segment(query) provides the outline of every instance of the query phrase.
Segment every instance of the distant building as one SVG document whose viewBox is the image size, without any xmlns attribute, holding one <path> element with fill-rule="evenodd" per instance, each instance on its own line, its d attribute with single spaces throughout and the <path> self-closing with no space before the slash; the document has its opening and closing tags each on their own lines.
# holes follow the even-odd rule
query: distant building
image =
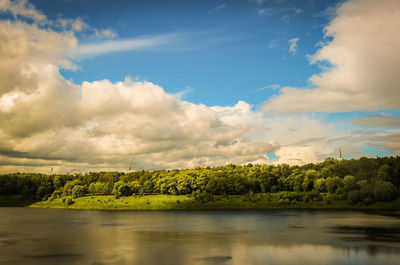
<svg viewBox="0 0 400 265">
<path fill-rule="evenodd" d="M 344 159 L 342 155 L 342 152 L 340 147 L 340 155 L 338 159 L 339 161 L 343 161 Z"/>
</svg>

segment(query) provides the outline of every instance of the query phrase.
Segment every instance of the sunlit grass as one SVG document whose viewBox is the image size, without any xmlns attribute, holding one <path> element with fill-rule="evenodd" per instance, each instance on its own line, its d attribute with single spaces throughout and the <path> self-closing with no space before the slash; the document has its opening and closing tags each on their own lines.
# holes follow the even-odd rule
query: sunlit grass
<svg viewBox="0 0 400 265">
<path fill-rule="evenodd" d="M 109 210 L 172 210 L 187 209 L 191 210 L 230 209 L 308 209 L 316 208 L 317 209 L 400 209 L 400 199 L 387 203 L 375 203 L 370 205 L 354 204 L 347 200 L 333 201 L 324 200 L 313 202 L 307 202 L 283 201 L 279 199 L 280 192 L 271 194 L 259 194 L 252 196 L 244 195 L 222 196 L 215 196 L 209 201 L 205 202 L 201 202 L 190 196 L 178 195 L 158 195 L 130 196 L 117 198 L 114 196 L 88 196 L 76 198 L 68 197 L 34 203 L 29 207 L 44 208 L 84 209 Z"/>
</svg>

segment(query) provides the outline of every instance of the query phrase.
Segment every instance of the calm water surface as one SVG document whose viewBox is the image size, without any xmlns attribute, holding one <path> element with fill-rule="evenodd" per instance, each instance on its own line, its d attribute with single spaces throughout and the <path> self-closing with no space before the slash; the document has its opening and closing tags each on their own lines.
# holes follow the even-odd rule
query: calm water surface
<svg viewBox="0 0 400 265">
<path fill-rule="evenodd" d="M 46 209 L 14 208 L 1 207 L 0 212 L 0 264 L 90 264 L 94 265 L 111 264 L 170 265 L 189 264 L 235 264 L 239 265 L 258 264 L 376 264 L 382 265 L 400 264 L 400 213 L 344 211 L 197 211 L 81 211 Z"/>
</svg>

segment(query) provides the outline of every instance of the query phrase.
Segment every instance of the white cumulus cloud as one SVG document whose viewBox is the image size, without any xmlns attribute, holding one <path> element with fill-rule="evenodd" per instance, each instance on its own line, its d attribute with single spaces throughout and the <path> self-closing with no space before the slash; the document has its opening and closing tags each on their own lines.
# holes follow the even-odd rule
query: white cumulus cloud
<svg viewBox="0 0 400 265">
<path fill-rule="evenodd" d="M 171 94 L 165 92 L 163 88 L 150 82 L 133 81 L 128 78 L 123 81 L 113 83 L 106 79 L 78 84 L 65 79 L 59 72 L 60 68 L 75 69 L 74 64 L 64 58 L 76 52 L 77 40 L 71 32 L 59 32 L 17 20 L 18 21 L 0 21 L 0 38 L 2 42 L 0 53 L 0 121 L 0 155 L 1 165 L 7 170 L 37 170 L 51 165 L 57 171 L 65 171 L 70 168 L 77 167 L 86 170 L 131 168 L 140 169 L 192 167 L 202 162 L 212 166 L 233 162 L 238 163 L 246 163 L 255 161 L 268 162 L 264 155 L 278 149 L 279 145 L 272 141 L 253 141 L 250 136 L 256 128 L 235 123 L 235 112 L 251 113 L 250 106 L 242 101 L 230 109 L 234 117 L 221 116 L 221 109 L 209 107 L 184 101 Z"/>
<path fill-rule="evenodd" d="M 342 4 L 337 10 L 337 14 L 325 29 L 325 36 L 333 39 L 324 45 L 310 58 L 312 63 L 327 62 L 332 66 L 318 74 L 314 75 L 310 78 L 311 88 L 283 87 L 279 95 L 271 98 L 264 104 L 264 110 L 272 112 L 340 112 L 359 110 L 372 110 L 396 108 L 400 108 L 400 95 L 399 90 L 400 76 L 398 72 L 400 65 L 400 39 L 399 35 L 400 21 L 400 2 L 396 0 L 377 1 L 373 0 L 351 0 Z"/>
</svg>

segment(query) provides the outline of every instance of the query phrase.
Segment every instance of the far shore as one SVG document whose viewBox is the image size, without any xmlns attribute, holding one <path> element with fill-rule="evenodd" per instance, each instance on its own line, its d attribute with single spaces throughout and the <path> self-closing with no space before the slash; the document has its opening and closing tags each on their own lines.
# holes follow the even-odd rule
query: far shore
<svg viewBox="0 0 400 265">
<path fill-rule="evenodd" d="M 133 196 L 120 197 L 112 196 L 87 196 L 76 198 L 58 198 L 53 200 L 41 201 L 28 205 L 28 207 L 37 208 L 77 209 L 86 210 L 240 210 L 263 209 L 356 209 L 365 210 L 363 209 L 384 210 L 400 210 L 400 198 L 391 202 L 376 202 L 368 205 L 362 204 L 354 204 L 347 200 L 335 201 L 301 202 L 291 202 L 275 200 L 273 195 L 265 194 L 259 194 L 252 197 L 245 195 L 219 196 L 215 196 L 208 201 L 199 201 L 190 196 L 180 195 L 155 195 Z"/>
</svg>

